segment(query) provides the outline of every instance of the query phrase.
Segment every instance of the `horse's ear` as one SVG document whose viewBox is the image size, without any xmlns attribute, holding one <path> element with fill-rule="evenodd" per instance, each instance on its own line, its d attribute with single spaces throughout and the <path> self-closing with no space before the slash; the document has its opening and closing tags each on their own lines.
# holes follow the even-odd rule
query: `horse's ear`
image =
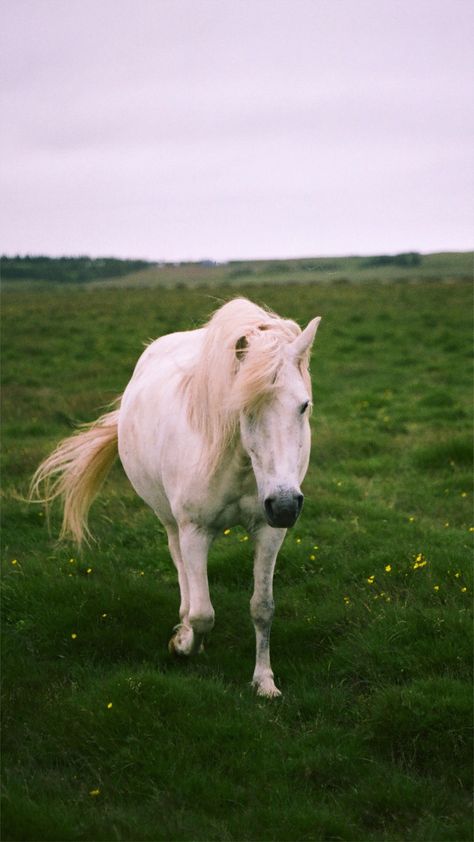
<svg viewBox="0 0 474 842">
<path fill-rule="evenodd" d="M 235 347 L 235 351 L 237 359 L 242 362 L 245 357 L 247 351 L 248 345 L 248 341 L 246 337 L 242 335 L 237 341 Z"/>
<path fill-rule="evenodd" d="M 310 349 L 313 343 L 321 318 L 322 317 L 317 317 L 310 321 L 306 328 L 302 332 L 291 344 L 291 349 L 295 357 L 299 359 L 305 355 Z"/>
</svg>

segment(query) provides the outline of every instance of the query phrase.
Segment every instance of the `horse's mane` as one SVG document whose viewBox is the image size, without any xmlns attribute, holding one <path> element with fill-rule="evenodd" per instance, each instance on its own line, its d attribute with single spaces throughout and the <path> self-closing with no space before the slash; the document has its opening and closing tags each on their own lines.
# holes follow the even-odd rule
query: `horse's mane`
<svg viewBox="0 0 474 842">
<path fill-rule="evenodd" d="M 205 327 L 205 337 L 196 363 L 183 379 L 183 388 L 187 394 L 189 419 L 193 428 L 199 432 L 203 438 L 201 465 L 206 474 L 210 474 L 217 465 L 225 449 L 235 435 L 240 411 L 244 410 L 258 412 L 259 408 L 279 386 L 278 374 L 282 363 L 284 347 L 301 333 L 301 329 L 294 321 L 283 319 L 274 313 L 243 298 L 237 298 L 226 303 L 214 313 Z M 310 392 L 310 380 L 307 368 L 308 362 L 307 358 L 300 360 L 301 373 Z"/>
</svg>

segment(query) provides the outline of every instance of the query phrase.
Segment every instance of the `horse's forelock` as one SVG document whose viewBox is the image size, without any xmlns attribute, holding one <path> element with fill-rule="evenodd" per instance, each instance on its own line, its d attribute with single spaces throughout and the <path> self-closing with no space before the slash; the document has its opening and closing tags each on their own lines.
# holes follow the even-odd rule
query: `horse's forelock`
<svg viewBox="0 0 474 842">
<path fill-rule="evenodd" d="M 229 408 L 237 413 L 241 411 L 259 407 L 279 386 L 279 373 L 283 359 L 283 347 L 296 336 L 286 331 L 276 324 L 271 326 L 265 325 L 260 327 L 249 335 L 247 350 L 237 370 L 228 399 Z"/>
</svg>

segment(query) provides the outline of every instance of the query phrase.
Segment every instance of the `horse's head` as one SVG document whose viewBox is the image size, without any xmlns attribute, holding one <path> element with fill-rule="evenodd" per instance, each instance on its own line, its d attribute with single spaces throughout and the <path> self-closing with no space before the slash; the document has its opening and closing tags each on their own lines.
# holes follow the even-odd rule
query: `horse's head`
<svg viewBox="0 0 474 842">
<path fill-rule="evenodd" d="M 311 392 L 307 366 L 310 350 L 320 321 L 318 317 L 311 321 L 303 332 L 281 348 L 281 359 L 273 388 L 259 405 L 240 411 L 240 427 L 242 444 L 251 460 L 259 495 L 267 523 L 274 528 L 284 528 L 293 526 L 301 511 L 304 499 L 300 486 L 308 466 L 311 440 L 309 419 L 311 404 Z M 244 355 L 241 342 L 238 353 Z M 245 367 L 245 358 L 241 363 Z"/>
</svg>

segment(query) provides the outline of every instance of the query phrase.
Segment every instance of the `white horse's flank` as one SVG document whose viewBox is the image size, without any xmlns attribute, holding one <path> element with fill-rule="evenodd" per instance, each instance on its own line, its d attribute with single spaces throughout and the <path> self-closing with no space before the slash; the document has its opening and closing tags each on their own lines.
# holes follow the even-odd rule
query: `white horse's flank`
<svg viewBox="0 0 474 842">
<path fill-rule="evenodd" d="M 282 319 L 244 299 L 234 299 L 220 308 L 204 328 L 167 335 L 149 345 L 139 360 L 118 408 L 60 444 L 38 469 L 32 483 L 32 495 L 39 497 L 42 483 L 47 484 L 42 499 L 47 502 L 59 496 L 64 500 L 63 535 L 70 533 L 79 542 L 87 531 L 87 511 L 118 451 L 127 476 L 138 494 L 147 502 L 167 529 L 169 549 L 178 573 L 181 596 L 180 621 L 170 642 L 170 650 L 185 656 L 200 650 L 215 621 L 207 579 L 207 554 L 215 537 L 236 524 L 242 524 L 255 540 L 254 581 L 251 612 L 256 634 L 256 664 L 252 682 L 261 696 L 278 696 L 270 664 L 269 639 L 274 606 L 272 584 L 275 561 L 288 527 L 295 523 L 303 502 L 300 486 L 307 469 L 310 450 L 309 412 L 311 392 L 308 370 L 309 353 L 320 319 L 313 319 L 303 331 L 292 321 Z"/>
</svg>

